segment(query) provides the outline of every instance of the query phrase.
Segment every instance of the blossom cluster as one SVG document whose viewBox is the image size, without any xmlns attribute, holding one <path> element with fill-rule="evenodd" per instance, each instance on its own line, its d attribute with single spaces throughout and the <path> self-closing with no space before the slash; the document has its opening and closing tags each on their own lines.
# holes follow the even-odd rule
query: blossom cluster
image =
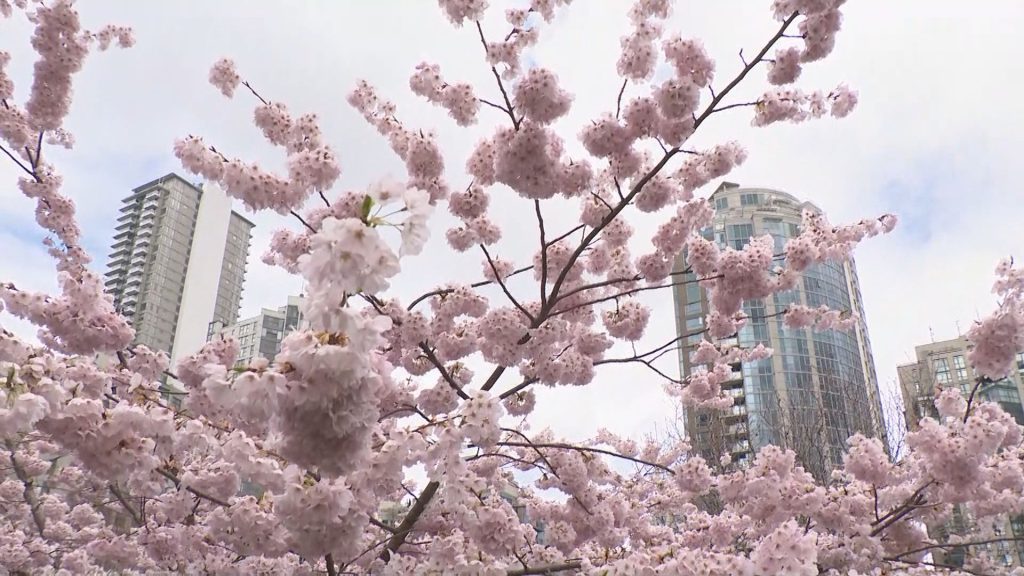
<svg viewBox="0 0 1024 576">
<path fill-rule="evenodd" d="M 33 46 L 40 52 L 27 105 L 17 106 L 4 52 L 0 57 L 0 137 L 26 165 L 20 189 L 37 203 L 36 220 L 47 232 L 59 274 L 60 296 L 36 294 L 0 283 L 2 309 L 40 326 L 40 347 L 0 332 L 0 573 L 423 574 L 920 574 L 927 552 L 946 546 L 923 528 L 945 522 L 956 508 L 983 519 L 1024 511 L 1024 430 L 999 405 L 944 389 L 935 400 L 936 414 L 907 437 L 908 453 L 893 463 L 880 440 L 855 434 L 840 465 L 823 482 L 787 447 L 763 446 L 741 467 L 730 454 L 698 453 L 680 439 L 631 439 L 604 430 L 573 442 L 530 424 L 550 399 L 543 387 L 585 387 L 606 364 L 636 364 L 665 380 L 668 401 L 699 410 L 730 409 L 736 400 L 722 386 L 743 377 L 739 366 L 769 361 L 773 350 L 729 341 L 747 320 L 743 303 L 788 290 L 814 265 L 848 258 L 857 242 L 894 229 L 893 215 L 835 227 L 816 211 L 804 212 L 802 231 L 777 254 L 771 236 L 754 237 L 741 248 L 720 246 L 705 234 L 715 212 L 700 190 L 744 162 L 747 151 L 729 140 L 699 151 L 682 146 L 755 66 L 765 65 L 772 90 L 757 103 L 756 124 L 851 113 L 857 94 L 846 88 L 806 96 L 790 86 L 805 66 L 833 50 L 842 0 L 774 0 L 772 11 L 784 26 L 761 51 L 775 58 L 750 62 L 715 92 L 716 66 L 699 40 L 668 33 L 669 0 L 636 0 L 617 66 L 631 96 L 575 132 L 581 146 L 563 136 L 574 99 L 553 70 L 527 62 L 526 53 L 567 0 L 533 0 L 504 14 L 511 31 L 490 42 L 483 31 L 489 3 L 478 0 L 440 0 L 442 12 L 457 28 L 473 21 L 501 98 L 481 109 L 475 86 L 445 83 L 436 64 L 420 64 L 409 83 L 412 92 L 446 108 L 461 127 L 486 109 L 502 122 L 467 154 L 465 185 L 449 191 L 441 148 L 433 133 L 401 124 L 395 106 L 364 81 L 347 98 L 405 163 L 406 177 L 338 193 L 341 166 L 314 113 L 295 117 L 283 103 L 265 101 L 226 58 L 213 64 L 210 84 L 230 98 L 242 87 L 258 99 L 252 121 L 268 142 L 285 151 L 287 174 L 277 176 L 256 164 L 228 158 L 196 136 L 173 146 L 183 165 L 252 207 L 294 216 L 302 228 L 276 231 L 264 259 L 304 278 L 303 324 L 286 336 L 273 356 L 238 363 L 238 342 L 218 336 L 171 367 L 165 353 L 130 345 L 133 335 L 89 267 L 72 205 L 37 142 L 70 146 L 74 140 L 61 128 L 70 104 L 71 80 L 91 45 L 132 44 L 131 30 L 114 26 L 83 32 L 71 1 L 56 0 L 32 6 Z M 1024 345 L 1024 271 L 1007 261 L 997 269 L 998 311 L 972 328 L 970 362 L 982 378 L 1001 378 Z M 404 259 L 425 249 L 434 206 L 444 202 L 457 223 L 445 236 L 456 253 L 480 247 L 483 280 L 468 285 L 439 281 L 437 288 L 405 302 L 395 297 Z M 655 312 L 637 294 L 692 285 L 706 289 L 711 307 L 702 329 L 645 352 L 644 339 Z M 525 264 L 497 256 L 503 231 L 489 215 L 499 200 L 521 203 L 537 223 L 536 243 Z M 782 315 L 785 326 L 850 329 L 855 322 L 841 311 L 792 305 Z M 655 220 L 649 250 L 636 257 L 635 211 Z M 689 355 L 693 373 L 678 381 L 660 368 L 677 350 Z M 579 226 L 556 230 L 556 215 L 564 201 L 578 203 Z"/>
</svg>

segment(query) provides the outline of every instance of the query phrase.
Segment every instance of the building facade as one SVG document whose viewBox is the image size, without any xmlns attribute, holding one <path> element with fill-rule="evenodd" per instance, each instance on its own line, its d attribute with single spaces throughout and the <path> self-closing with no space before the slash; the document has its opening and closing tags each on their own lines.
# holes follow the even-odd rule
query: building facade
<svg viewBox="0 0 1024 576">
<path fill-rule="evenodd" d="M 885 439 L 881 401 L 855 264 L 852 259 L 816 264 L 804 272 L 797 287 L 766 298 L 744 302 L 747 324 L 728 342 L 750 347 L 760 343 L 775 350 L 772 358 L 734 365 L 734 378 L 722 387 L 736 399 L 730 411 L 687 410 L 685 425 L 691 444 L 712 463 L 727 455 L 740 466 L 761 447 L 769 444 L 795 450 L 803 466 L 819 479 L 826 478 L 830 471 L 841 464 L 848 437 L 857 432 Z M 815 206 L 781 191 L 723 183 L 709 198 L 716 208 L 714 223 L 703 234 L 725 248 L 740 249 L 754 237 L 771 235 L 781 262 L 786 240 L 799 234 L 803 210 L 821 211 Z M 707 292 L 695 282 L 674 287 L 677 328 L 684 341 L 680 351 L 681 371 L 684 377 L 691 373 L 690 353 L 701 340 L 709 308 Z M 811 331 L 785 327 L 782 314 L 791 303 L 847 311 L 860 321 L 852 331 Z M 676 265 L 677 272 L 684 273 L 685 259 L 682 255 Z M 695 279 L 692 273 L 685 273 L 683 279 Z"/>
<path fill-rule="evenodd" d="M 301 307 L 302 297 L 290 296 L 285 306 L 275 309 L 262 309 L 259 315 L 244 319 L 228 326 L 216 320 L 209 324 L 207 339 L 211 339 L 217 335 L 232 336 L 239 342 L 239 354 L 235 364 L 241 366 L 248 365 L 254 358 L 262 357 L 272 361 L 281 348 L 281 342 L 286 335 L 299 327 L 302 321 Z"/>
<path fill-rule="evenodd" d="M 229 324 L 237 320 L 253 224 L 231 209 L 230 199 L 218 187 L 208 184 L 197 186 L 175 174 L 169 174 L 132 190 L 132 194 L 122 200 L 104 288 L 112 297 L 116 307 L 132 325 L 136 332 L 135 343 L 168 353 L 173 361 L 198 349 L 205 340 L 207 326 L 213 319 Z"/>
<path fill-rule="evenodd" d="M 977 381 L 972 368 L 966 360 L 973 345 L 963 336 L 954 339 L 915 346 L 916 361 L 896 367 L 903 401 L 905 422 L 908 430 L 916 430 L 924 417 L 939 418 L 934 402 L 936 394 L 944 388 L 958 387 L 965 398 L 969 396 Z M 1019 424 L 1024 425 L 1024 353 L 1018 353 L 1015 370 L 1007 377 L 997 382 L 985 382 L 974 392 L 979 400 L 994 402 L 1014 417 Z M 981 547 L 972 547 L 970 552 L 985 554 L 989 560 L 1008 566 L 1024 565 L 1024 540 L 1015 543 L 997 542 Z M 946 525 L 929 527 L 930 535 L 942 541 L 956 534 L 964 534 L 978 530 L 977 522 L 965 509 L 957 508 Z M 1001 536 L 1012 535 L 1017 538 L 1024 538 L 1024 516 L 995 518 L 991 527 L 994 534 Z M 934 554 L 938 562 L 959 566 L 964 564 L 968 550 L 961 548 L 952 548 L 948 551 L 938 550 Z"/>
</svg>

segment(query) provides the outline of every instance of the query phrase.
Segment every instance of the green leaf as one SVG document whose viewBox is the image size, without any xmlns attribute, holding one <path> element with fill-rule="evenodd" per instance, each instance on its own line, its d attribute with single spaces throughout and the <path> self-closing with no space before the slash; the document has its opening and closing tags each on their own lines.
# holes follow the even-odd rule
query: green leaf
<svg viewBox="0 0 1024 576">
<path fill-rule="evenodd" d="M 369 196 L 365 196 L 361 208 L 361 219 L 366 221 L 369 215 L 371 209 L 374 203 L 373 199 Z"/>
</svg>

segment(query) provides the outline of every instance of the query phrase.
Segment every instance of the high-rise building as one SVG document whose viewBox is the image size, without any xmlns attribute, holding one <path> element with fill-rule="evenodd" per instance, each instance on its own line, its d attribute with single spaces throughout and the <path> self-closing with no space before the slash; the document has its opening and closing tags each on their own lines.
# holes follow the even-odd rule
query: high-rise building
<svg viewBox="0 0 1024 576">
<path fill-rule="evenodd" d="M 302 297 L 289 296 L 286 305 L 276 309 L 263 308 L 258 315 L 240 320 L 228 326 L 217 320 L 209 324 L 208 339 L 213 339 L 217 334 L 234 337 L 239 342 L 239 354 L 235 365 L 248 365 L 255 357 L 262 357 L 272 361 L 281 348 L 281 342 L 288 333 L 298 328 L 302 320 L 301 309 Z"/>
<path fill-rule="evenodd" d="M 847 439 L 856 432 L 885 439 L 881 401 L 855 264 L 852 260 L 828 261 L 806 269 L 796 288 L 744 303 L 743 309 L 749 320 L 730 341 L 748 348 L 760 343 L 775 350 L 772 358 L 733 365 L 735 377 L 722 388 L 735 398 L 730 411 L 688 409 L 684 425 L 693 447 L 713 463 L 727 453 L 735 464 L 743 465 L 752 453 L 769 444 L 795 450 L 804 468 L 822 480 L 841 463 Z M 744 188 L 726 181 L 709 198 L 717 210 L 712 226 L 702 233 L 726 249 L 742 249 L 754 236 L 771 235 L 781 264 L 786 240 L 799 234 L 804 209 L 820 213 L 819 208 L 781 191 L 759 188 Z M 678 285 L 674 293 L 678 332 L 684 337 L 680 351 L 681 371 L 685 378 L 694 368 L 689 355 L 702 338 L 709 307 L 707 291 L 695 282 Z M 860 321 L 851 331 L 818 331 L 785 327 L 782 314 L 791 303 L 846 311 Z M 676 270 L 683 274 L 685 261 L 681 255 Z M 683 279 L 695 279 L 693 273 L 685 273 Z"/>
<path fill-rule="evenodd" d="M 237 320 L 253 224 L 231 209 L 231 201 L 220 188 L 212 184 L 195 185 L 172 173 L 134 189 L 131 195 L 123 199 L 112 245 L 105 287 L 117 308 L 136 330 L 135 343 L 168 353 L 173 361 L 196 350 L 205 342 L 209 323 L 217 319 L 229 325 Z"/>
<path fill-rule="evenodd" d="M 996 403 L 1004 410 L 1013 416 L 1019 424 L 1024 425 L 1024 352 L 1017 355 L 1016 369 L 1007 377 L 995 382 L 985 380 L 974 390 L 978 380 L 967 360 L 972 344 L 963 336 L 954 339 L 915 346 L 916 362 L 896 367 L 903 399 L 905 420 L 908 430 L 916 430 L 924 417 L 939 418 L 934 402 L 936 394 L 944 388 L 957 387 L 966 398 L 973 390 L 977 399 Z M 992 533 L 1001 538 L 1011 533 L 1017 542 L 995 542 L 982 546 L 936 549 L 933 553 L 939 563 L 962 566 L 967 559 L 967 554 L 984 554 L 988 560 L 1008 566 L 1024 565 L 1024 516 L 1012 517 L 1003 516 L 988 520 Z M 932 537 L 944 542 L 954 535 L 961 535 L 979 531 L 978 521 L 962 508 L 954 509 L 951 520 L 940 526 L 928 526 Z"/>
</svg>

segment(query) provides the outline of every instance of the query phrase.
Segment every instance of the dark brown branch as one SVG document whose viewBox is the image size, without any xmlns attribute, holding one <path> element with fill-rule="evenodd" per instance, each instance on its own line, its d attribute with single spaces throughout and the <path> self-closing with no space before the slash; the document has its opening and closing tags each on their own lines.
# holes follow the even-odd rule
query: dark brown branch
<svg viewBox="0 0 1024 576">
<path fill-rule="evenodd" d="M 481 103 L 492 107 L 505 113 L 505 114 L 509 114 L 509 111 L 505 107 L 482 98 L 476 99 Z"/>
<path fill-rule="evenodd" d="M 490 254 L 485 245 L 479 244 L 480 247 L 484 254 L 491 269 L 495 276 L 496 282 L 501 288 L 507 298 L 532 324 L 535 320 L 533 316 L 510 292 L 500 274 Z M 542 290 L 543 292 L 543 283 Z"/>
<path fill-rule="evenodd" d="M 442 377 L 457 394 L 463 400 L 469 399 L 469 396 L 455 380 L 449 372 L 426 343 L 420 343 L 419 346 L 424 353 L 425 357 L 431 362 L 440 373 Z"/>
<path fill-rule="evenodd" d="M 298 213 L 293 210 L 290 210 L 291 215 L 298 219 L 310 232 L 316 233 L 317 231 L 301 217 Z"/>
<path fill-rule="evenodd" d="M 4 147 L 5 146 L 0 145 L 0 151 L 4 152 L 7 156 L 17 164 L 21 169 L 38 182 L 41 182 L 41 179 L 36 175 L 34 171 L 25 166 L 15 155 Z"/>
<path fill-rule="evenodd" d="M 516 442 L 506 441 L 497 443 L 501 446 L 540 448 L 545 448 L 571 450 L 581 452 L 588 452 L 601 454 L 634 462 L 635 463 L 660 469 L 673 474 L 676 474 L 672 469 L 660 464 L 628 456 L 609 450 L 597 448 L 577 446 L 563 443 L 546 443 L 524 442 Z"/>
<path fill-rule="evenodd" d="M 979 377 L 974 386 L 973 386 L 966 404 L 965 413 L 963 417 L 963 423 L 966 423 L 971 413 L 972 405 L 977 393 L 983 384 L 990 381 L 987 377 Z"/>
<path fill-rule="evenodd" d="M 581 561 L 576 560 L 556 564 L 552 564 L 508 570 L 506 574 L 510 576 L 550 575 L 556 572 L 568 570 L 576 570 L 580 569 L 582 565 Z"/>
<path fill-rule="evenodd" d="M 332 555 L 329 553 L 325 555 L 325 560 L 326 568 L 328 576 L 338 576 L 337 569 Z"/>
<path fill-rule="evenodd" d="M 387 544 L 380 554 L 380 558 L 386 562 L 389 560 L 393 553 L 397 551 L 405 542 L 409 533 L 424 511 L 429 503 L 436 493 L 439 487 L 439 482 L 434 481 L 427 484 L 401 523 L 395 530 L 395 534 L 389 539 Z"/>
<path fill-rule="evenodd" d="M 555 244 L 561 240 L 566 238 L 572 234 L 586 227 L 586 224 L 579 224 L 570 230 L 555 238 L 547 242 L 547 246 L 549 247 Z"/>
<path fill-rule="evenodd" d="M 435 296 L 440 296 L 450 293 L 455 289 L 449 288 L 444 288 L 428 292 L 421 295 L 415 299 L 407 306 L 407 310 L 412 310 L 416 305 L 429 298 Z M 514 276 L 533 269 L 533 266 L 525 266 L 513 271 L 506 278 Z M 492 280 L 484 280 L 469 285 L 472 288 L 477 288 L 496 283 Z"/>
<path fill-rule="evenodd" d="M 515 117 L 515 110 L 504 86 L 502 81 L 501 76 L 496 67 L 492 65 L 490 67 L 496 81 L 505 103 L 505 110 L 512 121 L 514 129 L 518 132 L 520 125 L 520 120 Z M 483 32 L 481 22 L 475 21 L 480 40 L 485 50 L 485 54 L 489 55 L 490 51 Z"/>
<path fill-rule="evenodd" d="M 757 106 L 755 105 L 761 104 L 761 101 L 755 101 L 753 102 L 736 103 L 732 104 L 723 106 L 714 110 L 714 112 L 719 112 L 730 109 L 742 107 Z"/>
<path fill-rule="evenodd" d="M 248 81 L 244 81 L 240 83 L 247 88 L 251 93 L 265 105 L 271 104 L 265 99 L 252 87 Z"/>
<path fill-rule="evenodd" d="M 539 199 L 534 199 L 535 212 L 540 234 L 541 260 L 540 298 L 543 306 L 547 301 L 547 296 L 546 292 L 547 284 L 547 276 L 548 272 L 547 267 L 547 253 L 548 245 L 546 239 L 546 235 L 545 226 Z"/>
<path fill-rule="evenodd" d="M 977 541 L 973 541 L 952 543 L 936 543 L 900 553 L 892 557 L 884 558 L 888 561 L 900 561 L 903 557 L 935 549 L 945 549 L 958 547 L 981 546 L 994 543 L 1005 542 L 1019 542 L 1024 541 L 1024 537 L 1003 537 L 1001 538 L 995 538 Z"/>
<path fill-rule="evenodd" d="M 320 197 L 325 204 L 327 208 L 331 207 L 331 204 L 324 194 L 323 190 L 317 189 L 318 193 Z"/>
<path fill-rule="evenodd" d="M 618 119 L 620 118 L 621 106 L 622 100 L 626 87 L 628 83 L 628 78 L 624 78 L 623 82 L 617 97 L 616 106 L 616 111 L 615 118 Z"/>
<path fill-rule="evenodd" d="M 529 378 L 512 388 L 506 391 L 499 396 L 499 400 L 504 400 L 516 394 L 539 380 L 538 378 Z"/>
<path fill-rule="evenodd" d="M 129 514 L 136 525 L 142 526 L 143 522 L 140 514 L 131 503 L 128 498 L 116 484 L 112 483 L 108 486 L 110 491 Z"/>
<path fill-rule="evenodd" d="M 33 480 L 27 473 L 17 460 L 15 455 L 17 448 L 16 444 L 10 440 L 5 440 L 5 445 L 9 452 L 9 459 L 16 476 L 23 486 L 23 496 L 27 505 L 29 506 L 32 518 L 39 532 L 40 536 L 43 536 L 45 529 L 45 520 L 40 509 L 40 503 L 37 496 Z"/>
<path fill-rule="evenodd" d="M 748 62 L 744 59 L 742 49 L 740 52 L 740 57 L 744 64 L 744 68 L 740 72 L 709 104 L 699 117 L 697 117 L 694 123 L 694 131 L 714 112 L 716 107 L 746 76 L 753 68 L 757 66 L 777 41 L 782 38 L 786 31 L 799 15 L 799 12 L 793 12 L 782 24 L 776 33 L 764 46 L 752 61 Z"/>
<path fill-rule="evenodd" d="M 397 531 L 395 528 L 390 526 L 371 516 L 369 519 L 370 524 L 387 532 L 393 534 Z"/>
<path fill-rule="evenodd" d="M 189 492 L 198 497 L 209 501 L 223 507 L 230 507 L 229 503 L 214 496 L 205 493 L 190 486 L 186 486 L 185 489 Z M 181 488 L 181 481 L 175 474 L 163 468 L 157 468 L 155 471 L 169 480 L 174 484 L 176 488 Z"/>
</svg>

